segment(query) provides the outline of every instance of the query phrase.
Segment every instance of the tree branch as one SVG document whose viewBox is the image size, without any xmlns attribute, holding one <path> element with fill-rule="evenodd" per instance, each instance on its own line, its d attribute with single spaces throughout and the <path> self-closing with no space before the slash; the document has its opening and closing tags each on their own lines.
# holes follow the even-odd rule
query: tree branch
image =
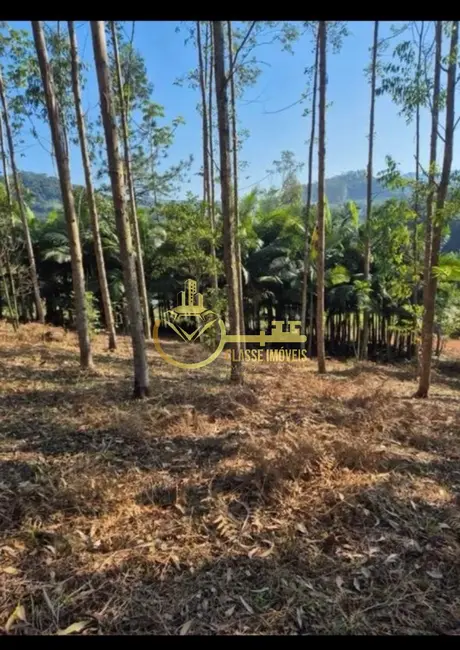
<svg viewBox="0 0 460 650">
<path fill-rule="evenodd" d="M 298 104 L 303 102 L 306 98 L 306 94 L 303 94 L 300 99 L 299 99 L 287 106 L 283 108 L 273 111 L 265 111 L 264 109 L 264 114 L 276 114 L 282 112 L 291 108 Z"/>
<path fill-rule="evenodd" d="M 235 72 L 237 58 L 242 49 L 248 40 L 251 33 L 255 26 L 257 21 L 253 21 L 246 34 L 236 51 L 232 61 L 232 65 L 233 73 L 228 75 L 224 83 L 224 87 L 228 83 Z M 231 52 L 230 55 L 231 58 Z"/>
</svg>

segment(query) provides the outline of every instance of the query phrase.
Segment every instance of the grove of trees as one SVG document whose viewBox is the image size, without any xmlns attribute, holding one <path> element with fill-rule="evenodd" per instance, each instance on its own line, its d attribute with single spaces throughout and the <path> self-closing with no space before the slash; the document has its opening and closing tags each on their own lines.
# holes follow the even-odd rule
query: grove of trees
<svg viewBox="0 0 460 650">
<path fill-rule="evenodd" d="M 185 278 L 196 278 L 209 304 L 225 316 L 231 334 L 255 333 L 271 327 L 273 320 L 300 320 L 309 356 L 317 359 L 319 373 L 327 372 L 327 356 L 387 361 L 419 359 L 418 397 L 428 397 L 435 331 L 453 336 L 460 331 L 460 256 L 442 251 L 446 238 L 460 211 L 460 176 L 453 168 L 458 70 L 458 21 L 410 21 L 383 39 L 379 20 L 369 32 L 369 67 L 368 146 L 367 173 L 349 181 L 366 185 L 366 200 L 362 206 L 328 181 L 328 116 L 333 109 L 328 99 L 328 65 L 348 36 L 347 24 L 335 21 L 286 22 L 280 21 L 201 21 L 181 23 L 179 29 L 196 49 L 196 67 L 177 81 L 196 93 L 201 125 L 202 193 L 177 200 L 177 190 L 189 171 L 192 157 L 169 166 L 164 162 L 183 121 L 179 116 L 168 124 L 163 107 L 156 102 L 144 59 L 136 48 L 135 23 L 92 21 L 90 27 L 99 103 L 97 120 L 89 121 L 81 100 L 88 72 L 79 55 L 76 23 L 32 23 L 30 32 L 0 24 L 0 150 L 3 172 L 0 188 L 0 310 L 16 329 L 29 320 L 76 329 L 82 368 L 92 368 L 91 339 L 96 329 L 106 332 L 109 350 L 116 350 L 118 334 L 128 334 L 132 340 L 135 398 L 151 394 L 147 348 L 154 319 L 173 306 Z M 262 73 L 256 50 L 261 42 L 289 52 L 301 33 L 309 36 L 314 63 L 305 72 L 309 141 L 304 162 L 285 150 L 273 164 L 282 181 L 278 188 L 241 190 L 244 136 L 238 110 L 240 101 Z M 49 125 L 62 202 L 40 218 L 31 209 L 35 196 L 24 185 L 17 151 L 22 134 L 36 118 Z M 392 156 L 377 177 L 384 194 L 378 201 L 374 173 L 374 135 L 379 123 L 376 107 L 382 94 L 391 97 L 414 134 L 414 167 L 411 174 L 402 174 Z M 71 184 L 69 148 L 72 143 L 80 148 L 85 186 Z M 242 384 L 245 375 L 237 343 L 229 379 Z M 421 148 L 421 114 L 430 116 L 430 151 Z"/>
</svg>

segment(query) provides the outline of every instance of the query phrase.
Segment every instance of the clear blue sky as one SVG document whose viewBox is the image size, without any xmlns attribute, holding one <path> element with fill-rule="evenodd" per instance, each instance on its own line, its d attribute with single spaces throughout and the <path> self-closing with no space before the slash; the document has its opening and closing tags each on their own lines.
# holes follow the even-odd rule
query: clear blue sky
<svg viewBox="0 0 460 650">
<path fill-rule="evenodd" d="M 293 55 L 281 51 L 280 45 L 260 46 L 257 57 L 264 62 L 263 71 L 256 86 L 248 90 L 238 106 L 240 124 L 251 132 L 240 157 L 250 164 L 240 177 L 241 190 L 263 179 L 282 150 L 293 150 L 298 160 L 306 161 L 310 118 L 301 117 L 305 106 L 298 105 L 278 113 L 272 113 L 297 101 L 305 87 L 304 68 L 314 63 L 310 36 L 305 35 L 295 46 Z M 364 68 L 368 65 L 373 34 L 373 22 L 348 22 L 350 35 L 345 39 L 340 53 L 328 55 L 328 80 L 327 101 L 332 103 L 327 113 L 327 152 L 326 177 L 352 170 L 363 169 L 366 165 L 368 141 L 368 118 L 370 91 Z M 168 120 L 181 114 L 187 123 L 176 131 L 176 139 L 168 160 L 173 163 L 193 153 L 195 160 L 190 183 L 183 189 L 201 193 L 201 178 L 195 175 L 201 165 L 201 122 L 196 107 L 199 100 L 198 91 L 174 85 L 175 80 L 196 65 L 196 51 L 192 43 L 184 45 L 184 32 L 176 33 L 177 22 L 145 22 L 136 22 L 135 44 L 145 58 L 149 76 L 154 85 L 153 99 L 164 106 Z M 384 167 L 386 154 L 390 154 L 401 164 L 402 172 L 414 171 L 414 125 L 408 126 L 388 97 L 377 97 L 376 109 L 375 173 Z M 98 109 L 98 98 L 94 67 L 92 63 L 92 43 L 87 23 L 76 23 L 80 55 L 91 66 L 84 96 L 84 107 L 92 118 Z M 20 166 L 23 170 L 55 174 L 52 161 L 44 149 L 27 133 Z M 71 158 L 73 183 L 84 183 L 79 153 L 74 147 Z M 429 148 L 429 118 L 425 113 L 422 117 L 422 154 L 426 161 Z M 391 23 L 381 22 L 380 37 L 389 36 Z M 50 149 L 50 134 L 44 124 L 39 131 Z M 14 22 L 14 27 L 30 29 L 30 23 Z M 454 152 L 454 168 L 459 166 L 460 156 Z M 125 23 L 125 29 L 130 33 L 131 23 Z M 267 187 L 268 178 L 259 187 Z"/>
</svg>

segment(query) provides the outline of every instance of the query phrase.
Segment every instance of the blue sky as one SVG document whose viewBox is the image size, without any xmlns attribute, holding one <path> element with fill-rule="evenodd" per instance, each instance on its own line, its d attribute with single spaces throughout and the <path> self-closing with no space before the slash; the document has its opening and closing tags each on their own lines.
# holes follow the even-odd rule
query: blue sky
<svg viewBox="0 0 460 650">
<path fill-rule="evenodd" d="M 299 161 L 306 161 L 309 119 L 302 116 L 305 107 L 300 105 L 275 113 L 298 100 L 305 87 L 304 69 L 314 62 L 310 37 L 306 35 L 295 45 L 293 55 L 282 51 L 279 45 L 261 46 L 257 52 L 258 59 L 264 60 L 263 71 L 256 85 L 248 90 L 238 106 L 240 125 L 250 131 L 241 156 L 250 166 L 241 174 L 240 185 L 241 190 L 257 183 L 267 175 L 267 171 L 283 149 L 293 151 Z M 373 34 L 373 22 L 348 22 L 350 35 L 344 40 L 340 54 L 328 54 L 328 80 L 327 101 L 332 103 L 327 113 L 326 176 L 330 177 L 351 170 L 364 169 L 367 160 L 370 87 L 363 69 L 368 65 Z M 201 193 L 201 179 L 196 174 L 201 165 L 201 120 L 197 112 L 198 91 L 174 85 L 174 81 L 196 65 L 196 50 L 192 44 L 184 45 L 185 32 L 176 33 L 177 22 L 144 22 L 136 22 L 135 44 L 145 58 L 149 76 L 154 85 L 153 100 L 164 105 L 167 120 L 181 115 L 187 123 L 179 128 L 168 160 L 173 163 L 193 153 L 195 157 L 189 184 L 183 190 Z M 408 126 L 388 97 L 377 97 L 376 108 L 376 130 L 374 168 L 377 172 L 385 166 L 385 155 L 390 154 L 400 163 L 403 172 L 414 171 L 414 125 Z M 77 35 L 81 57 L 91 66 L 84 96 L 84 108 L 93 119 L 98 109 L 98 94 L 92 58 L 92 43 L 87 23 L 77 23 Z M 30 134 L 25 134 L 24 156 L 19 164 L 23 170 L 56 174 L 51 158 Z M 73 183 L 84 183 L 79 151 L 73 148 L 71 156 L 71 171 Z M 423 113 L 421 151 L 426 160 L 429 148 L 429 117 Z M 50 134 L 45 124 L 38 131 L 50 149 Z M 381 22 L 380 37 L 389 36 L 391 23 Z M 13 27 L 30 29 L 30 23 L 14 21 Z M 454 168 L 459 166 L 460 158 L 454 153 Z M 265 179 L 258 187 L 268 187 L 271 179 Z M 128 33 L 132 23 L 125 23 Z"/>
</svg>

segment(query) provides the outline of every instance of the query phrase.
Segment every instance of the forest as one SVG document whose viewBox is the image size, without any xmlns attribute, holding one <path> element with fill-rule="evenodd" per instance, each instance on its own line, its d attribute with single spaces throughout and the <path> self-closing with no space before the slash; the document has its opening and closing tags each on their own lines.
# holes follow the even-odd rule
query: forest
<svg viewBox="0 0 460 650">
<path fill-rule="evenodd" d="M 455 167 L 459 68 L 458 21 L 368 22 L 366 154 L 360 170 L 329 174 L 331 102 L 330 66 L 353 33 L 346 21 L 181 21 L 175 28 L 177 48 L 192 48 L 194 65 L 174 83 L 194 99 L 200 124 L 199 149 L 170 160 L 185 123 L 178 108 L 159 105 L 134 21 L 32 22 L 27 30 L 0 23 L 0 421 L 0 623 L 3 635 L 215 634 L 460 634 L 460 520 L 458 508 L 460 325 L 460 176 Z M 263 44 L 286 56 L 302 56 L 298 43 L 306 44 L 303 94 L 297 103 L 304 111 L 306 140 L 304 160 L 286 147 L 270 165 L 269 184 L 247 183 L 245 153 L 250 135 L 241 118 L 242 103 L 266 72 L 257 51 Z M 390 100 L 405 121 L 413 168 L 402 169 L 397 151 L 387 151 L 384 170 L 377 167 L 375 150 L 382 97 Z M 51 160 L 56 176 L 28 171 L 26 139 L 32 139 Z M 258 353 L 264 347 L 291 352 L 273 362 Z M 97 90 L 97 107 L 89 112 L 86 88 L 92 83 Z M 78 151 L 84 183 L 74 183 L 74 150 Z M 198 160 L 199 194 L 186 188 Z M 51 151 L 43 145 L 43 127 L 49 131 Z M 80 35 L 86 33 L 84 62 Z"/>
</svg>

